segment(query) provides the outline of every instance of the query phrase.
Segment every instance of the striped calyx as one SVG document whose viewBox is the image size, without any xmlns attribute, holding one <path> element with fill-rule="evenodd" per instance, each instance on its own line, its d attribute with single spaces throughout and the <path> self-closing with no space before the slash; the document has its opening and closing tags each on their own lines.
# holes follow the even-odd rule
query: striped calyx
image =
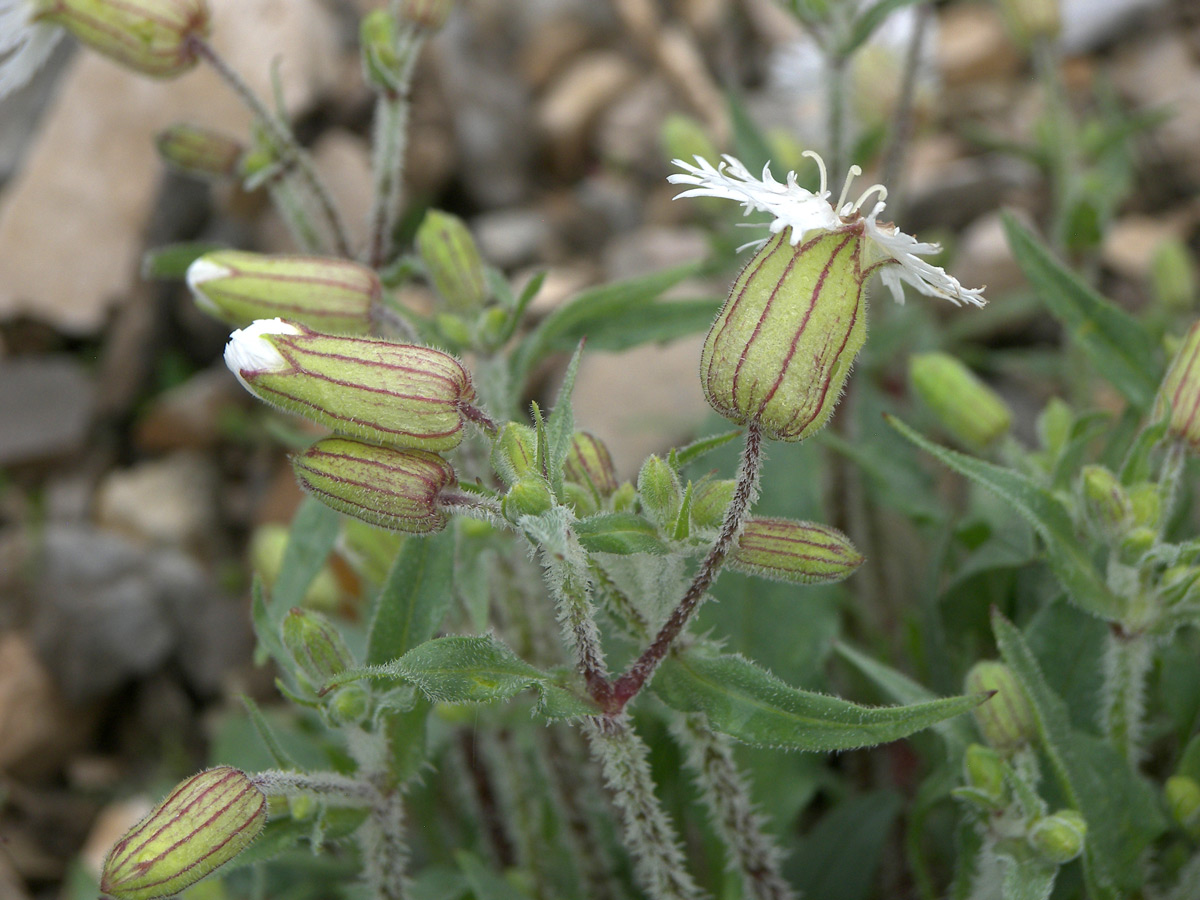
<svg viewBox="0 0 1200 900">
<path fill-rule="evenodd" d="M 281 635 L 284 646 L 301 671 L 314 687 L 319 687 L 354 664 L 354 659 L 340 633 L 326 617 L 318 613 L 294 607 L 284 618 L 281 628 Z"/>
<path fill-rule="evenodd" d="M 617 490 L 618 484 L 615 468 L 608 448 L 600 439 L 587 432 L 577 432 L 573 435 L 564 468 L 564 478 L 568 481 L 595 491 L 601 497 L 607 497 Z"/>
<path fill-rule="evenodd" d="M 934 413 L 945 429 L 958 441 L 970 449 L 982 450 L 1003 437 L 1011 428 L 1012 414 L 1004 400 L 960 361 L 946 353 L 932 352 L 912 356 L 909 366 L 910 378 L 915 392 Z"/>
<path fill-rule="evenodd" d="M 1009 753 L 1030 742 L 1037 735 L 1037 725 L 1033 710 L 1021 686 L 1008 666 L 1001 662 L 984 660 L 975 664 L 965 678 L 965 691 L 972 694 L 995 692 L 992 697 L 972 710 L 980 731 L 987 744 L 1003 754 Z"/>
<path fill-rule="evenodd" d="M 1115 475 L 1102 465 L 1087 465 L 1080 471 L 1080 492 L 1082 496 L 1084 510 L 1089 523 L 1102 535 L 1109 538 L 1119 538 L 1133 522 L 1133 507 L 1128 494 Z"/>
<path fill-rule="evenodd" d="M 187 281 L 197 304 L 204 311 L 234 326 L 243 327 L 258 319 L 280 317 L 326 333 L 345 334 L 363 334 L 369 330 L 371 309 L 381 299 L 382 289 L 378 276 L 370 269 L 350 260 L 316 256 L 266 255 L 233 250 L 221 250 L 203 254 L 188 267 Z"/>
<path fill-rule="evenodd" d="M 277 319 L 261 320 L 232 334 L 224 355 L 226 363 L 247 389 L 264 401 L 317 422 L 337 432 L 396 447 L 438 451 L 451 449 L 462 441 L 465 416 L 475 395 L 468 372 L 453 356 L 431 348 L 360 337 L 332 336 Z"/>
<path fill-rule="evenodd" d="M 207 36 L 210 26 L 210 15 L 206 0 L 35 0 L 35 21 L 60 25 L 88 47 L 137 72 L 155 77 L 170 78 L 186 72 L 196 64 L 197 58 L 191 39 Z"/>
<path fill-rule="evenodd" d="M 171 794 L 112 848 L 104 864 L 100 884 L 101 892 L 118 900 L 151 900 L 176 894 L 235 857 L 253 841 L 263 829 L 266 819 L 267 801 L 263 792 L 241 771 L 223 765 L 200 773 L 179 784 Z"/>
<path fill-rule="evenodd" d="M 863 562 L 864 558 L 845 535 L 833 528 L 818 523 L 771 518 L 750 518 L 729 557 L 729 565 L 735 569 L 780 581 L 804 584 L 833 583 L 849 577 Z"/>
<path fill-rule="evenodd" d="M 506 483 L 511 484 L 524 477 L 535 472 L 537 468 L 537 433 L 532 427 L 518 422 L 508 422 L 502 427 L 498 436 L 493 445 L 491 460 L 494 470 Z"/>
<path fill-rule="evenodd" d="M 438 293 L 453 310 L 466 311 L 481 308 L 488 298 L 482 259 L 474 239 L 465 223 L 456 216 L 437 210 L 430 210 L 425 216 L 416 234 L 416 246 L 427 273 Z"/>
<path fill-rule="evenodd" d="M 832 233 L 818 232 L 793 248 L 790 228 L 773 236 L 753 257 L 735 281 L 728 300 L 709 332 L 702 351 L 700 374 L 705 396 L 716 411 L 739 424 L 757 423 L 768 437 L 788 441 L 800 441 L 824 427 L 832 413 L 854 360 L 866 337 L 866 313 L 860 234 L 853 230 Z"/>
<path fill-rule="evenodd" d="M 1167 417 L 1168 431 L 1172 436 L 1186 443 L 1193 452 L 1200 452 L 1200 320 L 1189 329 L 1170 366 L 1159 389 L 1154 415 L 1157 420 Z"/>
<path fill-rule="evenodd" d="M 295 473 L 303 488 L 327 505 L 339 511 L 392 531 L 411 533 L 429 533 L 442 530 L 448 521 L 448 515 L 439 504 L 439 494 L 448 486 L 456 483 L 455 472 L 449 463 L 434 453 L 418 450 L 400 450 L 339 438 L 327 438 L 319 441 L 292 460 Z"/>
<path fill-rule="evenodd" d="M 157 134 L 155 138 L 156 147 L 161 158 L 179 172 L 195 177 L 209 179 L 235 176 L 246 149 L 239 141 L 213 130 L 186 123 L 180 123 L 168 127 Z"/>
</svg>

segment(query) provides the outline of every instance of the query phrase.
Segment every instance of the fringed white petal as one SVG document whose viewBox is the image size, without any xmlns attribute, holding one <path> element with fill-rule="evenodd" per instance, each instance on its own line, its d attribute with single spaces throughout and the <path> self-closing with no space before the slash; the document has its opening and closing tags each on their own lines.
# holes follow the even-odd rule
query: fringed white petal
<svg viewBox="0 0 1200 900">
<path fill-rule="evenodd" d="M 881 202 L 865 220 L 865 236 L 878 251 L 899 265 L 884 264 L 879 270 L 881 278 L 898 302 L 903 302 L 902 282 L 906 282 L 922 293 L 949 300 L 956 305 L 969 304 L 981 307 L 986 304 L 982 288 L 968 289 L 943 269 L 920 258 L 917 254 L 926 255 L 940 251 L 939 245 L 920 242 L 892 226 L 882 227 L 877 223 L 877 215 L 884 208 Z"/>
<path fill-rule="evenodd" d="M 224 362 L 247 390 L 251 390 L 243 374 L 286 369 L 287 362 L 275 347 L 264 336 L 275 334 L 301 334 L 298 328 L 278 318 L 255 321 L 245 328 L 233 331 L 224 351 Z"/>
</svg>

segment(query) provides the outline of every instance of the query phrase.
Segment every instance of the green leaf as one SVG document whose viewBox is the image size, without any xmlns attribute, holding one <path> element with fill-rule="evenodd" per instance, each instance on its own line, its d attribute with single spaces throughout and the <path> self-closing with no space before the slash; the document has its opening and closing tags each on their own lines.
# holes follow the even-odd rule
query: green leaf
<svg viewBox="0 0 1200 900">
<path fill-rule="evenodd" d="M 643 516 L 627 512 L 595 515 L 575 523 L 573 529 L 583 547 L 590 552 L 597 552 L 627 555 L 639 553 L 666 554 L 669 548 L 660 540 L 656 526 Z"/>
<path fill-rule="evenodd" d="M 583 342 L 581 339 L 565 372 L 554 406 L 545 424 L 547 452 L 546 462 L 552 490 L 560 500 L 564 500 L 563 471 L 571 447 L 575 426 L 571 397 L 583 349 Z"/>
<path fill-rule="evenodd" d="M 294 770 L 299 768 L 298 764 L 293 760 L 280 743 L 260 709 L 253 699 L 245 694 L 241 694 L 240 699 L 247 712 L 248 716 L 265 748 L 278 768 L 286 770 Z"/>
<path fill-rule="evenodd" d="M 1059 500 L 1019 472 L 1001 467 L 935 444 L 893 416 L 886 416 L 887 421 L 904 436 L 952 469 L 997 494 L 1033 526 L 1045 543 L 1050 566 L 1073 602 L 1083 610 L 1106 620 L 1117 620 L 1121 614 L 1121 603 L 1097 572 L 1076 534 L 1068 512 Z"/>
<path fill-rule="evenodd" d="M 630 315 L 606 320 L 590 330 L 587 335 L 589 349 L 617 352 L 652 343 L 662 344 L 707 330 L 715 319 L 723 303 L 723 299 L 679 299 L 654 301 Z"/>
<path fill-rule="evenodd" d="M 839 640 L 833 644 L 835 651 L 853 665 L 895 702 L 908 705 L 931 702 L 940 698 L 904 674 L 868 656 Z M 958 756 L 975 738 L 971 726 L 963 718 L 951 718 L 936 724 L 932 727 L 943 737 L 952 750 L 952 756 Z"/>
<path fill-rule="evenodd" d="M 313 580 L 324 566 L 338 536 L 341 525 L 340 514 L 309 496 L 303 501 L 292 521 L 288 541 L 280 566 L 280 574 L 271 593 L 268 609 L 273 624 L 278 629 L 290 608 L 303 605 L 303 600 Z"/>
<path fill-rule="evenodd" d="M 570 689 L 548 681 L 539 686 L 540 697 L 535 711 L 537 715 L 552 721 L 576 719 L 581 717 L 598 715 L 603 712 L 589 699 L 581 697 Z"/>
<path fill-rule="evenodd" d="M 1079 810 L 1088 825 L 1084 862 L 1089 895 L 1097 900 L 1112 900 L 1118 895 L 1115 889 L 1132 889 L 1141 885 L 1143 876 L 1140 861 L 1145 850 L 1167 827 L 1154 792 L 1112 748 L 1096 737 L 1072 728 L 1065 703 L 1048 685 L 1034 655 L 1019 630 L 996 610 L 992 613 L 992 626 L 1001 655 L 1023 687 L 1034 711 L 1040 743 L 1070 805 Z"/>
<path fill-rule="evenodd" d="M 551 352 L 570 349 L 594 332 L 613 327 L 611 323 L 621 320 L 633 321 L 643 314 L 652 301 L 669 288 L 700 271 L 701 263 L 691 263 L 641 277 L 586 290 L 548 315 L 537 328 L 520 343 L 513 356 L 513 369 L 518 381 L 538 362 Z"/>
<path fill-rule="evenodd" d="M 1030 860 L 1010 860 L 1005 864 L 1002 885 L 1002 900 L 1047 900 L 1051 894 L 1058 870 L 1057 866 Z"/>
<path fill-rule="evenodd" d="M 731 431 L 697 440 L 681 448 L 674 448 L 670 452 L 668 461 L 677 471 L 717 449 L 729 443 L 739 437 L 742 433 L 742 429 L 736 429 Z"/>
<path fill-rule="evenodd" d="M 251 611 L 253 628 L 258 644 L 255 656 L 256 663 L 261 664 L 268 658 L 275 660 L 281 670 L 291 675 L 295 664 L 282 644 L 279 624 L 273 621 L 268 610 L 264 586 L 260 577 L 255 575 L 252 586 L 252 600 Z"/>
<path fill-rule="evenodd" d="M 908 706 L 871 708 L 830 696 L 794 689 L 740 655 L 711 655 L 694 649 L 663 661 L 652 686 L 666 704 L 682 712 L 705 712 L 715 729 L 750 745 L 819 752 L 853 749 L 893 741 L 970 710 L 985 699 L 984 695 L 946 698 Z"/>
<path fill-rule="evenodd" d="M 455 853 L 455 858 L 470 888 L 475 900 L 529 900 L 528 895 L 516 888 L 502 877 L 496 874 L 477 857 L 466 850 L 460 850 Z"/>
<path fill-rule="evenodd" d="M 512 650 L 495 638 L 490 636 L 453 636 L 433 639 L 411 650 L 385 668 L 418 686 L 431 700 L 454 703 L 487 703 L 511 698 L 532 685 L 539 685 L 547 681 L 547 676 L 515 655 Z"/>
<path fill-rule="evenodd" d="M 455 529 L 447 530 L 429 537 L 411 537 L 404 542 L 376 601 L 368 638 L 367 664 L 379 664 L 398 657 L 435 636 L 450 607 L 453 595 Z"/>
<path fill-rule="evenodd" d="M 1010 247 L 1017 261 L 1053 315 L 1060 320 L 1101 375 L 1120 391 L 1132 405 L 1143 411 L 1148 410 L 1154 399 L 1162 373 L 1155 342 L 1139 321 L 1100 295 L 1052 256 L 1041 240 L 1018 222 L 1011 214 L 1005 213 L 1004 223 Z"/>
<path fill-rule="evenodd" d="M 920 0 L 880 0 L 857 17 L 852 26 L 844 42 L 836 51 L 843 56 L 849 56 L 866 41 L 890 14 L 904 7 L 920 2 Z"/>
<path fill-rule="evenodd" d="M 222 245 L 211 242 L 200 241 L 176 243 L 151 249 L 144 254 L 142 262 L 142 277 L 146 279 L 169 280 L 185 280 L 188 267 L 199 257 L 214 250 L 222 249 Z"/>
<path fill-rule="evenodd" d="M 902 809 L 901 797 L 895 791 L 876 791 L 841 800 L 804 839 L 797 850 L 792 868 L 798 873 L 795 883 L 802 896 L 822 900 L 870 900 L 876 889 L 875 876 L 894 823 Z"/>
</svg>

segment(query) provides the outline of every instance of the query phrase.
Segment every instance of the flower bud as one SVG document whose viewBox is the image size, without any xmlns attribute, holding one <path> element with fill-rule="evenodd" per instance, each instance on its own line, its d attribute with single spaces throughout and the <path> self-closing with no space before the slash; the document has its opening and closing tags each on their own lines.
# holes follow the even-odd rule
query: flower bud
<svg viewBox="0 0 1200 900">
<path fill-rule="evenodd" d="M 315 443 L 305 452 L 293 458 L 293 468 L 302 487 L 327 505 L 341 512 L 393 531 L 412 533 L 428 533 L 443 530 L 449 515 L 439 506 L 439 493 L 457 480 L 450 464 L 435 454 L 418 450 L 397 450 L 340 438 L 328 438 Z"/>
<path fill-rule="evenodd" d="M 629 511 L 633 509 L 637 498 L 637 492 L 636 488 L 632 482 L 626 481 L 621 484 L 613 494 L 611 500 L 611 508 L 615 512 Z"/>
<path fill-rule="evenodd" d="M 506 494 L 502 503 L 502 512 L 510 521 L 514 521 L 524 515 L 539 515 L 549 510 L 553 504 L 553 497 L 549 487 L 539 475 L 529 474 L 516 481 Z"/>
<path fill-rule="evenodd" d="M 225 351 L 225 362 L 246 388 L 262 400 L 311 419 L 335 431 L 392 446 L 435 451 L 451 449 L 461 443 L 465 413 L 475 395 L 468 373 L 454 357 L 435 349 L 366 338 L 325 335 L 278 319 L 260 320 L 232 334 Z"/>
<path fill-rule="evenodd" d="M 1079 856 L 1083 849 L 1087 828 L 1086 823 L 1078 811 L 1071 809 L 1064 809 L 1041 819 L 1032 825 L 1027 836 L 1028 842 L 1043 860 L 1055 865 L 1063 865 Z"/>
<path fill-rule="evenodd" d="M 536 447 L 537 439 L 536 432 L 532 427 L 516 422 L 508 422 L 502 428 L 493 446 L 491 457 L 493 469 L 507 483 L 512 484 L 520 478 L 536 471 L 537 462 Z"/>
<path fill-rule="evenodd" d="M 973 666 L 966 676 L 964 689 L 968 693 L 996 692 L 991 698 L 972 710 L 980 731 L 988 745 L 1001 753 L 1006 754 L 1030 742 L 1037 733 L 1036 718 L 1023 689 L 1007 665 L 994 661 L 981 661 Z"/>
<path fill-rule="evenodd" d="M 1082 468 L 1080 481 L 1084 507 L 1088 520 L 1100 534 L 1113 538 L 1120 536 L 1133 520 L 1133 508 L 1127 493 L 1114 474 L 1102 465 L 1089 465 Z"/>
<path fill-rule="evenodd" d="M 845 535 L 835 529 L 818 523 L 766 518 L 752 518 L 747 520 L 740 539 L 730 553 L 729 564 L 735 569 L 775 580 L 804 584 L 836 583 L 848 577 L 863 563 L 864 558 Z"/>
<path fill-rule="evenodd" d="M 1190 777 L 1183 775 L 1175 775 L 1168 778 L 1165 785 L 1165 797 L 1167 805 L 1173 819 L 1190 833 L 1200 835 L 1200 783 Z"/>
<path fill-rule="evenodd" d="M 735 280 L 729 298 L 705 339 L 701 360 L 701 383 L 707 399 L 716 411 L 739 424 L 757 423 L 768 437 L 789 441 L 801 440 L 821 429 L 832 414 L 852 364 L 867 335 L 860 254 L 861 236 L 856 233 L 821 233 L 793 248 L 788 242 L 790 228 L 783 229 L 761 248 Z"/>
<path fill-rule="evenodd" d="M 164 78 L 177 76 L 193 67 L 198 59 L 191 38 L 207 36 L 211 24 L 206 0 L 66 0 L 35 0 L 34 21 L 60 25 L 88 47 L 139 73 Z"/>
<path fill-rule="evenodd" d="M 273 256 L 233 250 L 218 250 L 200 256 L 188 268 L 187 281 L 198 306 L 207 313 L 237 327 L 244 327 L 259 319 L 282 317 L 326 333 L 361 334 L 369 330 L 371 308 L 380 301 L 382 290 L 378 277 L 371 269 L 349 260 L 311 256 Z"/>
<path fill-rule="evenodd" d="M 245 148 L 241 143 L 220 133 L 194 125 L 183 123 L 171 126 L 158 133 L 155 139 L 157 150 L 164 161 L 183 174 L 201 178 L 222 178 L 236 176 Z"/>
<path fill-rule="evenodd" d="M 1133 525 L 1156 529 L 1160 525 L 1162 500 L 1159 487 L 1156 483 L 1146 481 L 1130 486 L 1127 491 L 1131 507 Z"/>
<path fill-rule="evenodd" d="M 1005 763 L 994 749 L 975 743 L 967 747 L 964 757 L 964 768 L 967 784 L 993 803 L 1001 803 L 1005 795 Z"/>
<path fill-rule="evenodd" d="M 1155 421 L 1167 418 L 1168 433 L 1176 439 L 1186 442 L 1194 452 L 1200 451 L 1200 321 L 1197 321 L 1189 330 L 1170 365 L 1158 392 L 1154 413 Z"/>
<path fill-rule="evenodd" d="M 694 490 L 690 514 L 693 525 L 701 529 L 719 528 L 723 524 L 726 511 L 732 500 L 736 489 L 736 480 L 710 480 L 701 482 Z"/>
<path fill-rule="evenodd" d="M 1004 400 L 956 358 L 943 353 L 926 353 L 913 356 L 910 360 L 910 378 L 915 392 L 931 409 L 945 429 L 962 444 L 974 450 L 985 449 L 1007 433 L 1011 425 L 1011 412 Z"/>
<path fill-rule="evenodd" d="M 338 689 L 326 698 L 326 708 L 332 721 L 338 724 L 351 724 L 364 721 L 370 708 L 370 698 L 367 689 L 359 684 L 349 684 Z"/>
<path fill-rule="evenodd" d="M 1184 242 L 1176 238 L 1171 238 L 1160 244 L 1152 257 L 1151 266 L 1152 293 L 1159 305 L 1167 311 L 1183 311 L 1192 308 L 1197 293 L 1196 274 L 1190 250 Z"/>
<path fill-rule="evenodd" d="M 397 32 L 395 19 L 386 9 L 378 8 L 366 13 L 360 24 L 360 41 L 366 81 L 383 90 L 395 90 L 400 83 L 401 61 L 397 53 Z"/>
<path fill-rule="evenodd" d="M 488 297 L 481 257 L 474 239 L 464 222 L 456 216 L 436 210 L 428 210 L 416 234 L 416 246 L 430 279 L 439 294 L 454 310 L 471 310 L 481 308 Z"/>
<path fill-rule="evenodd" d="M 1127 565 L 1136 565 L 1143 560 L 1146 554 L 1158 544 L 1158 533 L 1156 529 L 1148 527 L 1135 527 L 1126 533 L 1118 547 L 1118 556 L 1121 562 Z"/>
<path fill-rule="evenodd" d="M 564 469 L 564 477 L 566 481 L 594 490 L 602 498 L 610 496 L 618 487 L 615 468 L 607 446 L 599 439 L 587 432 L 577 432 L 573 435 Z"/>
<path fill-rule="evenodd" d="M 400 9 L 400 14 L 403 19 L 421 28 L 428 30 L 437 30 L 443 26 L 453 6 L 454 0 L 403 0 Z"/>
<path fill-rule="evenodd" d="M 585 517 L 597 513 L 600 508 L 596 494 L 588 487 L 568 481 L 563 483 L 563 502 L 573 510 L 578 517 Z"/>
<path fill-rule="evenodd" d="M 167 798 L 112 848 L 102 869 L 100 891 L 118 900 L 150 900 L 179 893 L 236 856 L 260 834 L 266 821 L 267 796 L 242 772 L 224 765 L 204 771 L 182 782 Z"/>
<path fill-rule="evenodd" d="M 340 633 L 328 619 L 317 613 L 294 607 L 285 617 L 282 624 L 282 640 L 285 647 L 301 671 L 309 680 L 314 687 L 319 687 L 354 664 L 354 660 Z"/>
<path fill-rule="evenodd" d="M 1016 39 L 1023 45 L 1028 45 L 1038 39 L 1055 39 L 1061 30 L 1060 0 L 1001 0 L 1001 8 L 1005 18 Z"/>
<path fill-rule="evenodd" d="M 638 477 L 637 487 L 642 506 L 647 515 L 661 526 L 666 527 L 673 524 L 680 511 L 683 497 L 683 491 L 677 474 L 669 464 L 656 455 L 650 455 L 643 464 Z"/>
</svg>

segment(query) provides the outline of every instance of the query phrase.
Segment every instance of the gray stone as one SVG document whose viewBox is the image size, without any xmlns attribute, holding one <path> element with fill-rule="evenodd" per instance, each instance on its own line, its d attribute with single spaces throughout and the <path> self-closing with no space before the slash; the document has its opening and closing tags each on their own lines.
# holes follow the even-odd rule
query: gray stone
<svg viewBox="0 0 1200 900">
<path fill-rule="evenodd" d="M 484 258 L 494 265 L 503 268 L 511 268 L 531 263 L 543 256 L 544 246 L 551 236 L 549 224 L 545 215 L 535 209 L 507 209 L 481 215 L 472 220 L 472 227 Z"/>
<path fill-rule="evenodd" d="M 65 455 L 81 449 L 91 421 L 94 407 L 94 388 L 84 369 L 71 356 L 48 355 L 0 361 L 0 464 L 10 464 Z"/>
</svg>

